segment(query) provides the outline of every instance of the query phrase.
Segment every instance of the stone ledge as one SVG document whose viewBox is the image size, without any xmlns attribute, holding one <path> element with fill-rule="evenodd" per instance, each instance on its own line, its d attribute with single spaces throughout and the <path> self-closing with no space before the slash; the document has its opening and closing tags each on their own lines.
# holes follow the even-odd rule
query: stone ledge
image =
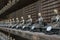
<svg viewBox="0 0 60 40">
<path fill-rule="evenodd" d="M 60 35 L 47 35 L 43 33 L 33 32 L 26 31 L 14 29 L 8 28 L 4 28 L 0 27 L 0 30 L 2 30 L 13 34 L 18 36 L 32 40 L 60 40 Z"/>
</svg>

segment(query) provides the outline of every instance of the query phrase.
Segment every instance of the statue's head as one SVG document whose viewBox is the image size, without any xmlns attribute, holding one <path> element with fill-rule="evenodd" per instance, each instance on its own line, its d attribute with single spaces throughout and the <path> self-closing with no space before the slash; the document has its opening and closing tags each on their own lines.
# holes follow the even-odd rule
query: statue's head
<svg viewBox="0 0 60 40">
<path fill-rule="evenodd" d="M 21 19 L 24 19 L 22 16 Z"/>
<path fill-rule="evenodd" d="M 38 13 L 38 16 L 41 16 L 41 13 Z"/>
<path fill-rule="evenodd" d="M 31 18 L 31 15 L 28 15 L 28 18 Z"/>
<path fill-rule="evenodd" d="M 54 13 L 57 14 L 58 14 L 58 10 L 56 9 L 54 9 Z"/>
<path fill-rule="evenodd" d="M 18 16 L 16 19 L 17 20 L 19 20 Z"/>
</svg>

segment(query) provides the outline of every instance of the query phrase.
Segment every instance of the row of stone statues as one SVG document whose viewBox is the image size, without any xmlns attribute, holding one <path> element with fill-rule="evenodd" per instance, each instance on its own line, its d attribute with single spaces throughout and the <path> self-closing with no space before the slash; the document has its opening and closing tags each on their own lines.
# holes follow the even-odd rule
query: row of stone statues
<svg viewBox="0 0 60 40">
<path fill-rule="evenodd" d="M 39 26 L 44 26 L 43 23 L 43 18 L 41 17 L 41 13 L 38 13 L 38 18 L 37 23 L 35 23 L 33 24 L 31 16 L 32 15 L 28 15 L 28 19 L 25 21 L 23 17 L 21 17 L 21 21 L 20 22 L 18 18 L 17 17 L 15 22 L 13 18 L 12 21 L 10 18 L 10 26 L 7 27 L 12 28 L 13 28 L 25 30 L 31 30 L 32 29 L 33 30 L 35 28 L 39 28 Z"/>
<path fill-rule="evenodd" d="M 41 13 L 38 13 L 38 20 L 37 18 L 36 23 L 33 23 L 32 20 L 31 15 L 28 15 L 28 19 L 26 20 L 24 20 L 24 17 L 21 17 L 21 21 L 19 21 L 19 18 L 16 18 L 16 22 L 14 19 L 11 19 L 7 20 L 7 23 L 6 20 L 4 24 L 3 22 L 3 26 L 0 22 L 0 26 L 1 26 L 14 29 L 18 29 L 27 31 L 38 32 L 42 32 L 48 34 L 59 34 L 60 30 L 60 16 L 58 14 L 58 10 L 54 9 L 54 11 L 55 15 L 52 17 L 51 18 L 51 23 L 45 23 L 43 20 L 43 16 L 42 18 Z"/>
</svg>

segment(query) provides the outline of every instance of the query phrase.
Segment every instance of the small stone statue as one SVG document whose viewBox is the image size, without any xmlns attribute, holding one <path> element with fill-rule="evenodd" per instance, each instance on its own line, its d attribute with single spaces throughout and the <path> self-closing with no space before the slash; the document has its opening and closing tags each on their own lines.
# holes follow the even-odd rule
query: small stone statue
<svg viewBox="0 0 60 40">
<path fill-rule="evenodd" d="M 22 17 L 21 16 L 21 21 L 19 23 L 16 27 L 17 29 L 21 29 L 25 22 L 24 18 Z"/>
<path fill-rule="evenodd" d="M 15 21 L 13 17 L 12 20 L 12 24 L 15 24 Z"/>
<path fill-rule="evenodd" d="M 21 19 L 20 23 L 23 24 L 25 23 L 25 21 L 23 17 L 21 17 Z"/>
<path fill-rule="evenodd" d="M 24 28 L 29 29 L 29 28 L 32 24 L 32 20 L 31 15 L 28 15 L 28 20 L 27 20 L 25 25 L 23 26 L 23 30 Z"/>
<path fill-rule="evenodd" d="M 43 17 L 42 19 L 41 13 L 38 13 L 38 21 L 41 26 L 43 22 Z"/>
<path fill-rule="evenodd" d="M 12 22 L 12 27 L 13 29 L 16 25 L 16 23 L 13 17 Z"/>
<path fill-rule="evenodd" d="M 16 22 L 18 25 L 19 21 L 19 20 L 20 19 L 16 18 Z"/>
<path fill-rule="evenodd" d="M 25 22 L 29 24 L 26 25 L 28 26 L 32 24 L 32 20 L 31 15 L 28 15 L 28 20 Z"/>
<path fill-rule="evenodd" d="M 9 25 L 10 23 L 9 28 L 11 28 L 12 24 L 12 20 L 10 18 L 9 21 Z"/>
<path fill-rule="evenodd" d="M 48 25 L 46 29 L 48 35 L 49 34 L 59 34 L 60 28 L 59 30 L 60 25 L 59 27 L 60 23 L 59 20 L 60 22 L 60 16 L 58 14 L 58 10 L 54 9 L 54 12 L 55 14 L 51 19 L 52 22 L 49 27 Z"/>
<path fill-rule="evenodd" d="M 54 12 L 55 14 L 51 19 L 52 22 L 58 23 L 60 18 L 60 15 L 58 15 L 58 10 L 54 9 Z"/>
<path fill-rule="evenodd" d="M 40 27 L 44 26 L 43 25 L 43 19 L 40 12 L 39 14 L 38 12 L 38 20 L 37 21 L 38 23 L 33 24 L 32 28 L 30 29 L 33 30 L 35 29 L 35 31 L 40 31 Z"/>
</svg>

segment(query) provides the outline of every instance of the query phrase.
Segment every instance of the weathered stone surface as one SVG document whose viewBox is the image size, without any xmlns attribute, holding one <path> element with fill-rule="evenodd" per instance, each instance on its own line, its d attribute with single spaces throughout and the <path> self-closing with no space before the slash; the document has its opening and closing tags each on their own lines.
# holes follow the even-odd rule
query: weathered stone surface
<svg viewBox="0 0 60 40">
<path fill-rule="evenodd" d="M 32 40 L 60 40 L 60 35 L 48 35 L 43 33 L 33 32 L 25 31 L 13 29 L 8 28 L 4 28 L 0 27 L 0 30 L 6 31 L 7 30 L 11 30 L 6 32 L 8 32 L 21 37 Z M 11 33 L 11 31 L 12 31 L 12 32 Z"/>
</svg>

